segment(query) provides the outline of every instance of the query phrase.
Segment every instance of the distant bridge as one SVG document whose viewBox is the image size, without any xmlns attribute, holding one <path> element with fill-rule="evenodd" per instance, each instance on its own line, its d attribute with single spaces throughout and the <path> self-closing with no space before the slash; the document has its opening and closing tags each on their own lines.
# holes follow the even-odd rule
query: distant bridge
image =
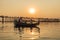
<svg viewBox="0 0 60 40">
<path fill-rule="evenodd" d="M 43 18 L 37 18 L 27 17 L 23 17 L 23 19 L 28 21 L 29 19 L 36 20 L 34 21 L 39 20 L 41 21 L 39 22 L 60 22 L 60 19 L 55 19 Z M 6 16 L 0 16 L 0 22 L 4 23 L 5 22 L 13 22 L 14 20 L 19 18 L 20 17 L 16 17 Z"/>
<path fill-rule="evenodd" d="M 16 19 L 19 17 L 14 17 L 6 16 L 0 16 L 0 22 L 4 23 L 5 22 L 13 22 L 15 18 Z"/>
</svg>

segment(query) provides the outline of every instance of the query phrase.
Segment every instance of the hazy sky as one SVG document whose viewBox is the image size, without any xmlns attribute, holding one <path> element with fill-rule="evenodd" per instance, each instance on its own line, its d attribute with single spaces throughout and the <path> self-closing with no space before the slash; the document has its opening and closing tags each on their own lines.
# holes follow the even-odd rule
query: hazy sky
<svg viewBox="0 0 60 40">
<path fill-rule="evenodd" d="M 41 17 L 54 18 L 60 18 L 60 0 L 0 0 L 0 15 L 4 15 L 13 16 L 27 16 L 32 17 L 30 16 L 35 17 L 36 16 L 37 17 Z M 36 12 L 36 13 L 32 15 L 33 14 L 29 14 L 28 9 L 32 7 L 33 8 L 35 8 Z"/>
</svg>

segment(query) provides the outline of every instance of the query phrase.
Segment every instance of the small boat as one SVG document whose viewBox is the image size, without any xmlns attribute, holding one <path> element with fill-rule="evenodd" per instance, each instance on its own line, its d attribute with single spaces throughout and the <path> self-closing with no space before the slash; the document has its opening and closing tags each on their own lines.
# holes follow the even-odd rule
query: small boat
<svg viewBox="0 0 60 40">
<path fill-rule="evenodd" d="M 40 28 L 36 26 L 39 25 L 40 22 L 39 21 L 35 21 L 31 19 L 29 20 L 24 19 L 24 20 L 20 17 L 19 19 L 15 19 L 14 22 L 14 28 L 18 28 L 19 32 L 20 31 L 22 30 L 20 28 L 24 29 L 25 28 L 30 28 L 31 31 L 31 33 L 33 28 L 37 28 L 39 33 L 40 33 Z"/>
<path fill-rule="evenodd" d="M 31 19 L 29 20 L 24 20 L 21 18 L 20 18 L 17 20 L 18 19 L 14 20 L 14 26 L 17 27 L 37 27 L 35 26 L 39 25 L 40 22 L 39 21 L 35 21 Z"/>
</svg>

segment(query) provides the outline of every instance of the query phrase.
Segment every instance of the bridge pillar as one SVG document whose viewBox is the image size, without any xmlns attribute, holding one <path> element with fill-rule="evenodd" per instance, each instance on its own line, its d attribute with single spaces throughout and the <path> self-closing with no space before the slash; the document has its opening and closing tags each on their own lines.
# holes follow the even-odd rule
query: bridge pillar
<svg viewBox="0 0 60 40">
<path fill-rule="evenodd" d="M 2 16 L 2 25 L 4 22 L 4 16 Z"/>
</svg>

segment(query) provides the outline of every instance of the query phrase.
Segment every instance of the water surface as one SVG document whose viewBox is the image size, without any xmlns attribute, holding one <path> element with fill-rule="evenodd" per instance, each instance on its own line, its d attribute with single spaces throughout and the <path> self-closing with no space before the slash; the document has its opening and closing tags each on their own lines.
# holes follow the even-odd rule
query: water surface
<svg viewBox="0 0 60 40">
<path fill-rule="evenodd" d="M 56 40 L 60 40 L 60 22 L 41 22 L 39 26 L 37 27 L 40 27 L 40 38 L 32 39 L 24 39 L 22 38 L 20 39 L 19 34 L 14 31 L 14 24 L 12 23 L 7 23 L 9 22 L 2 24 L 1 22 L 0 25 L 0 40 Z M 26 35 L 25 34 L 25 36 L 26 36 Z M 31 35 L 30 34 L 30 36 L 31 36 Z M 34 37 L 34 36 L 33 35 L 33 37 Z"/>
</svg>

